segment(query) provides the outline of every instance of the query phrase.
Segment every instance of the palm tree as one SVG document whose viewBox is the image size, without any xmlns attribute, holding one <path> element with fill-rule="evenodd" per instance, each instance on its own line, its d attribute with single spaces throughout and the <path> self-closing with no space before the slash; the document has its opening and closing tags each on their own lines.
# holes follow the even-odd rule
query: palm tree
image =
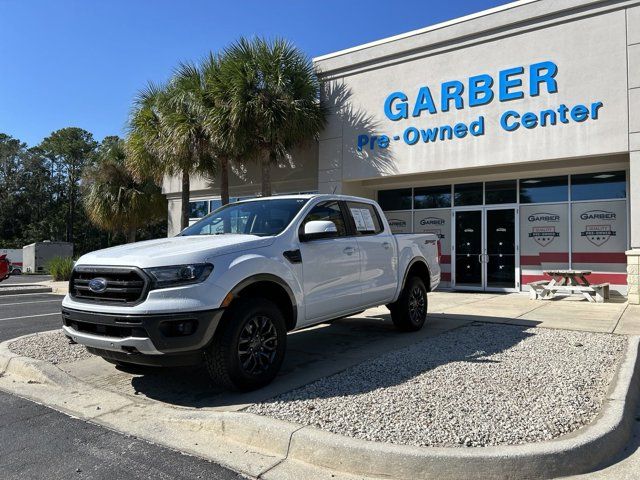
<svg viewBox="0 0 640 480">
<path fill-rule="evenodd" d="M 110 231 L 123 233 L 129 243 L 136 240 L 136 231 L 139 227 L 159 222 L 165 218 L 167 205 L 160 189 L 150 177 L 137 181 L 126 168 L 126 154 L 125 141 L 116 136 L 105 137 L 98 151 L 96 163 L 85 168 L 83 172 L 83 203 L 90 220 L 98 227 Z"/>
<path fill-rule="evenodd" d="M 271 165 L 287 155 L 291 148 L 317 136 L 325 124 L 325 111 L 319 102 L 319 83 L 311 61 L 287 40 L 277 39 L 271 42 L 264 39 L 249 40 L 242 38 L 224 50 L 219 68 L 220 81 L 224 87 L 225 105 L 229 108 L 226 116 L 233 129 L 243 133 L 243 139 L 251 145 L 249 151 L 257 153 L 260 162 L 262 175 L 262 196 L 271 196 Z"/>
<path fill-rule="evenodd" d="M 136 99 L 130 121 L 128 143 L 129 159 L 128 164 L 134 174 L 140 176 L 151 175 L 158 180 L 165 176 L 181 175 L 182 183 L 181 229 L 188 227 L 189 215 L 190 179 L 192 174 L 215 175 L 217 165 L 212 153 L 210 138 L 204 126 L 205 111 L 202 101 L 204 97 L 204 85 L 203 78 L 198 68 L 190 64 L 181 64 L 167 86 L 150 85 L 139 93 Z"/>
</svg>

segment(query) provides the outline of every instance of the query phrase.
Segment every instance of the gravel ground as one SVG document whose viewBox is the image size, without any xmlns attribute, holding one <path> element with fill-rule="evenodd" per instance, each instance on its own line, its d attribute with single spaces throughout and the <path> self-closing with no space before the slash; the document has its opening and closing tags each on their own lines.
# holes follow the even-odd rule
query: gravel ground
<svg viewBox="0 0 640 480">
<path fill-rule="evenodd" d="M 76 361 L 91 357 L 92 355 L 87 352 L 85 347 L 77 344 L 71 345 L 61 330 L 40 333 L 15 341 L 9 344 L 9 349 L 14 353 L 24 356 L 47 361 L 54 364 L 65 363 Z"/>
<path fill-rule="evenodd" d="M 603 334 L 499 325 L 475 324 L 435 337 L 401 350 L 394 351 L 260 404 L 249 407 L 246 411 L 278 418 L 357 438 L 417 446 L 456 446 L 465 447 L 517 444 L 547 440 L 569 433 L 592 421 L 597 413 L 626 345 L 626 337 Z"/>
</svg>

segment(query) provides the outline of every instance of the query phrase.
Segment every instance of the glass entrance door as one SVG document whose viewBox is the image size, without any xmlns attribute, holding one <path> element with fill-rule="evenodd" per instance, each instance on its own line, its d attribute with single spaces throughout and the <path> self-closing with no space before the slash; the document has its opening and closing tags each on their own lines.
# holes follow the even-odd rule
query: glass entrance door
<svg viewBox="0 0 640 480">
<path fill-rule="evenodd" d="M 482 257 L 483 249 L 482 220 L 483 214 L 482 210 L 466 210 L 455 212 L 455 286 L 470 289 L 483 289 L 483 278 Z"/>
<path fill-rule="evenodd" d="M 454 235 L 454 287 L 467 290 L 482 290 L 495 291 L 514 290 L 518 289 L 517 274 L 518 261 L 517 254 L 517 213 L 515 208 L 499 208 L 486 207 L 476 210 L 455 210 Z"/>
<path fill-rule="evenodd" d="M 483 259 L 486 267 L 486 281 L 485 285 L 487 289 L 516 289 L 516 242 L 515 209 L 486 209 L 485 240 L 486 252 Z"/>
</svg>

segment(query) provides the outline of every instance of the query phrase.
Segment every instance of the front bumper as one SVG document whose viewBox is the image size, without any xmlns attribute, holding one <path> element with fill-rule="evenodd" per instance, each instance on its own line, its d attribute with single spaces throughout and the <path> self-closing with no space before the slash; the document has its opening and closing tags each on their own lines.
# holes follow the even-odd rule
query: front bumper
<svg viewBox="0 0 640 480">
<path fill-rule="evenodd" d="M 116 314 L 91 312 L 62 307 L 63 328 L 66 336 L 78 343 L 86 346 L 94 353 L 116 360 L 149 365 L 172 364 L 180 357 L 184 361 L 179 363 L 194 363 L 196 358 L 200 358 L 202 350 L 211 341 L 225 309 L 191 312 L 179 312 L 167 314 Z M 177 334 L 173 327 L 181 323 L 190 325 L 190 334 Z"/>
</svg>

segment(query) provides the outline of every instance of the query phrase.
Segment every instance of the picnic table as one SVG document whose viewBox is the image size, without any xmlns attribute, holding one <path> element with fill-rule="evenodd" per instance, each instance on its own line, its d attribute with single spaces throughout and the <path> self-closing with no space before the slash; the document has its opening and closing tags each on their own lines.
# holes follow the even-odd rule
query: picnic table
<svg viewBox="0 0 640 480">
<path fill-rule="evenodd" d="M 596 303 L 602 303 L 609 298 L 610 283 L 590 284 L 587 277 L 593 272 L 586 270 L 547 270 L 543 272 L 552 278 L 549 280 L 543 280 L 529 283 L 530 291 L 530 298 L 535 299 L 549 299 L 553 298 L 557 292 L 573 294 L 582 294 L 589 302 Z"/>
</svg>

